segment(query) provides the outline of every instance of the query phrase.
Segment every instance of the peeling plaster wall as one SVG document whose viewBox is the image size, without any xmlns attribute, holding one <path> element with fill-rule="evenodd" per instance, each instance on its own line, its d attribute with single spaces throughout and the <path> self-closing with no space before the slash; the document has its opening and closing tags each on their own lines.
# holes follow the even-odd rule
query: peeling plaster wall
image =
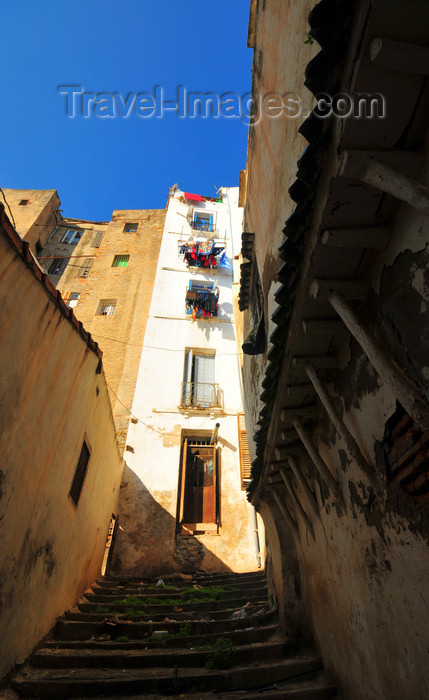
<svg viewBox="0 0 429 700">
<path fill-rule="evenodd" d="M 258 2 L 255 17 L 255 39 L 252 70 L 252 95 L 260 102 L 264 96 L 274 93 L 294 100 L 297 109 L 275 118 L 263 114 L 259 122 L 249 129 L 247 160 L 247 186 L 244 216 L 244 230 L 255 233 L 255 264 L 258 269 L 264 297 L 265 311 L 265 324 L 268 338 L 270 333 L 270 318 L 274 309 L 272 291 L 272 286 L 281 264 L 277 251 L 284 237 L 282 230 L 286 220 L 294 208 L 294 203 L 287 195 L 287 191 L 296 179 L 296 162 L 308 143 L 297 131 L 312 107 L 312 95 L 303 84 L 305 66 L 317 52 L 317 47 L 305 43 L 308 30 L 307 16 L 315 4 L 315 0 L 307 0 L 299 3 L 288 0 L 284 2 Z M 261 393 L 261 382 L 264 376 L 265 362 L 263 354 L 254 357 L 244 356 L 243 379 L 251 458 L 255 456 L 251 438 L 257 429 L 256 423 L 262 405 L 255 400 Z M 244 338 L 251 330 L 251 311 L 244 311 Z M 247 396 L 253 398 L 247 403 Z"/>
<path fill-rule="evenodd" d="M 240 487 L 237 414 L 242 408 L 239 380 L 239 363 L 233 319 L 232 288 L 232 274 L 218 270 L 215 275 L 189 271 L 178 252 L 178 239 L 186 240 L 192 232 L 187 223 L 188 204 L 179 200 L 179 193 L 170 199 L 164 231 L 132 412 L 135 422 L 130 422 L 127 440 L 126 462 L 127 466 L 120 499 L 120 523 L 110 571 L 121 575 L 148 576 L 194 568 L 210 571 L 243 571 L 257 568 L 251 507 Z M 220 469 L 220 500 L 221 522 L 220 534 L 203 534 L 188 538 L 185 553 L 183 540 L 176 546 L 175 540 L 178 482 L 181 453 L 182 430 L 212 433 L 216 422 L 220 422 L 219 445 L 221 454 Z M 185 347 L 215 351 L 215 381 L 224 393 L 224 411 L 219 414 L 204 409 L 194 413 L 179 408 L 184 369 Z M 192 321 L 185 313 L 185 292 L 191 279 L 216 283 L 220 290 L 218 319 Z M 241 210 L 237 208 L 238 188 L 225 188 L 223 204 L 207 202 L 206 209 L 215 212 L 220 239 L 227 235 L 226 250 L 229 260 L 233 255 L 231 226 L 241 232 Z"/>
<path fill-rule="evenodd" d="M 0 562 L 0 636 L 3 641 L 0 665 L 0 678 L 16 663 L 21 663 L 64 611 L 70 608 L 100 572 L 111 514 L 116 510 L 123 465 L 117 446 L 115 431 L 104 373 L 96 374 L 99 359 L 80 336 L 75 327 L 59 310 L 46 289 L 18 255 L 1 232 L 0 243 L 0 323 L 1 333 L 0 420 L 2 427 L 0 442 L 2 458 L 0 477 L 0 519 L 2 535 Z M 92 454 L 77 507 L 68 495 L 85 435 Z"/>
</svg>

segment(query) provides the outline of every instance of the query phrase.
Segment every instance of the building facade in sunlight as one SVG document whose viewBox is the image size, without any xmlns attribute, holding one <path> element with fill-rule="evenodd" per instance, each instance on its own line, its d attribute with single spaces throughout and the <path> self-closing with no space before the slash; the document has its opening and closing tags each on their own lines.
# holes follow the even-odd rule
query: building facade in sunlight
<svg viewBox="0 0 429 700">
<path fill-rule="evenodd" d="M 215 198 L 186 193 L 174 187 L 170 195 L 141 357 L 124 456 L 127 464 L 120 500 L 119 523 L 111 569 L 112 573 L 131 575 L 179 571 L 249 570 L 258 566 L 258 554 L 254 510 L 245 498 L 246 468 L 248 458 L 246 433 L 243 421 L 238 352 L 235 333 L 233 306 L 233 260 L 240 247 L 242 211 L 238 206 L 238 188 L 222 188 Z"/>
</svg>

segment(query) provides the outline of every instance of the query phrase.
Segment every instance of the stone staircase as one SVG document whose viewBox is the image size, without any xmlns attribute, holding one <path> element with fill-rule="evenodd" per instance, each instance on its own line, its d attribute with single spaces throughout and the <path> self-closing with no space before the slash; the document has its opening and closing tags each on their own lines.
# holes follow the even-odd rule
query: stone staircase
<svg viewBox="0 0 429 700">
<path fill-rule="evenodd" d="M 118 698 L 122 697 L 147 698 L 173 697 L 186 699 L 223 698 L 310 700 L 330 698 L 337 692 L 337 685 L 323 670 L 320 658 L 310 650 L 297 650 L 294 640 L 283 637 L 277 626 L 277 610 L 268 602 L 266 580 L 261 571 L 245 574 L 236 574 L 171 577 L 159 586 L 142 581 L 101 578 L 56 624 L 50 635 L 41 643 L 11 682 L 14 692 L 24 698 Z"/>
</svg>

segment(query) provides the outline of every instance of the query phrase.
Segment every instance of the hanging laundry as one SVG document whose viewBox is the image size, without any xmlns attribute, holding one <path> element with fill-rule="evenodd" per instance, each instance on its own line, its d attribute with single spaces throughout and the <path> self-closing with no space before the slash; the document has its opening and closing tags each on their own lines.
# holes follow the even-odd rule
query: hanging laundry
<svg viewBox="0 0 429 700">
<path fill-rule="evenodd" d="M 185 192 L 184 195 L 185 199 L 192 201 L 204 201 L 204 199 L 201 195 L 197 194 L 194 194 Z"/>
</svg>

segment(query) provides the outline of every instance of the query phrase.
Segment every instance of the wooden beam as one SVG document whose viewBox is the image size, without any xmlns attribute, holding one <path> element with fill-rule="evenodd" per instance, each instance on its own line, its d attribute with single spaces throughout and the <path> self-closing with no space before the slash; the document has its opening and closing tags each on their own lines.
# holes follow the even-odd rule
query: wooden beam
<svg viewBox="0 0 429 700">
<path fill-rule="evenodd" d="M 281 434 L 281 438 L 282 442 L 286 442 L 290 441 L 292 442 L 296 441 L 296 434 L 295 430 L 284 430 L 279 434 Z"/>
<path fill-rule="evenodd" d="M 328 487 L 330 487 L 338 500 L 342 503 L 344 503 L 344 499 L 338 482 L 329 469 L 323 460 L 306 430 L 300 421 L 297 418 L 294 422 L 294 426 L 300 438 L 319 474 Z"/>
<path fill-rule="evenodd" d="M 283 516 L 294 534 L 298 535 L 298 528 L 295 522 L 289 512 L 286 506 L 275 489 L 273 489 L 272 494 Z"/>
<path fill-rule="evenodd" d="M 409 204 L 415 209 L 429 215 L 429 189 L 421 184 L 416 180 L 406 175 L 376 158 L 369 152 L 360 152 L 346 151 L 342 154 L 339 174 L 348 177 L 358 179 Z M 414 162 L 418 158 L 417 154 L 401 151 L 386 153 L 385 160 L 396 160 L 391 155 L 398 155 L 397 161 L 407 163 L 407 159 Z"/>
<path fill-rule="evenodd" d="M 288 479 L 284 470 L 280 468 L 280 473 L 287 491 L 288 491 L 290 497 L 295 504 L 304 521 L 311 531 L 314 538 L 314 535 L 312 523 L 307 513 L 301 503 L 291 484 Z"/>
<path fill-rule="evenodd" d="M 345 335 L 348 331 L 344 328 L 344 324 L 334 319 L 310 319 L 302 321 L 302 326 L 304 333 L 312 335 Z"/>
<path fill-rule="evenodd" d="M 398 72 L 405 73 L 412 75 L 429 75 L 429 48 L 426 46 L 421 46 L 405 42 L 401 42 L 386 38 L 377 37 L 371 43 L 369 47 L 370 60 L 374 63 Z"/>
<path fill-rule="evenodd" d="M 308 382 L 298 384 L 288 385 L 286 389 L 286 396 L 292 396 L 295 398 L 300 397 L 298 398 L 304 397 L 303 398 L 310 394 L 310 398 L 314 396 L 314 390 L 312 384 Z"/>
<path fill-rule="evenodd" d="M 386 227 L 368 227 L 366 228 L 334 229 L 324 231 L 321 237 L 322 243 L 327 246 L 346 248 L 357 248 L 382 249 L 386 247 L 390 237 L 390 229 Z"/>
<path fill-rule="evenodd" d="M 293 472 L 298 482 L 301 486 L 305 493 L 312 510 L 316 516 L 320 518 L 319 508 L 316 499 L 307 482 L 301 470 L 298 465 L 295 461 L 293 457 L 289 455 L 288 460 L 289 465 Z M 281 467 L 279 470 L 282 476 L 284 471 Z"/>
<path fill-rule="evenodd" d="M 304 367 L 306 364 L 311 363 L 317 367 L 326 369 L 335 368 L 338 366 L 338 359 L 336 355 L 332 354 L 323 355 L 305 356 L 302 357 L 296 356 L 292 358 L 292 365 L 295 367 Z"/>
<path fill-rule="evenodd" d="M 350 455 L 367 477 L 374 491 L 379 495 L 379 487 L 376 479 L 374 470 L 363 455 L 354 438 L 346 426 L 341 417 L 321 383 L 313 366 L 309 364 L 305 367 L 307 374 L 312 382 L 318 395 L 328 414 L 338 433 L 344 440 Z"/>
<path fill-rule="evenodd" d="M 355 300 L 364 300 L 368 294 L 369 285 L 367 281 L 351 280 L 337 280 L 313 279 L 310 284 L 309 291 L 310 297 L 314 299 L 327 299 L 330 293 L 336 291 L 342 294 L 345 298 Z"/>
<path fill-rule="evenodd" d="M 299 417 L 304 420 L 314 418 L 317 416 L 317 410 L 315 404 L 313 404 L 303 406 L 301 405 L 290 407 L 285 407 L 281 409 L 280 414 L 280 419 L 281 423 L 287 423 L 292 422 L 294 418 Z"/>
<path fill-rule="evenodd" d="M 302 451 L 302 446 L 301 442 L 297 440 L 295 443 L 288 444 L 284 445 L 280 445 L 274 448 L 274 453 L 277 460 L 281 462 L 285 461 L 289 455 L 299 455 Z"/>
<path fill-rule="evenodd" d="M 424 429 L 429 428 L 429 408 L 418 389 L 410 379 L 404 375 L 400 369 L 396 366 L 366 326 L 360 321 L 355 313 L 342 297 L 336 293 L 332 293 L 329 297 L 330 303 L 337 312 L 350 332 L 361 346 L 375 370 L 386 383 L 398 401 L 414 420 Z"/>
</svg>

